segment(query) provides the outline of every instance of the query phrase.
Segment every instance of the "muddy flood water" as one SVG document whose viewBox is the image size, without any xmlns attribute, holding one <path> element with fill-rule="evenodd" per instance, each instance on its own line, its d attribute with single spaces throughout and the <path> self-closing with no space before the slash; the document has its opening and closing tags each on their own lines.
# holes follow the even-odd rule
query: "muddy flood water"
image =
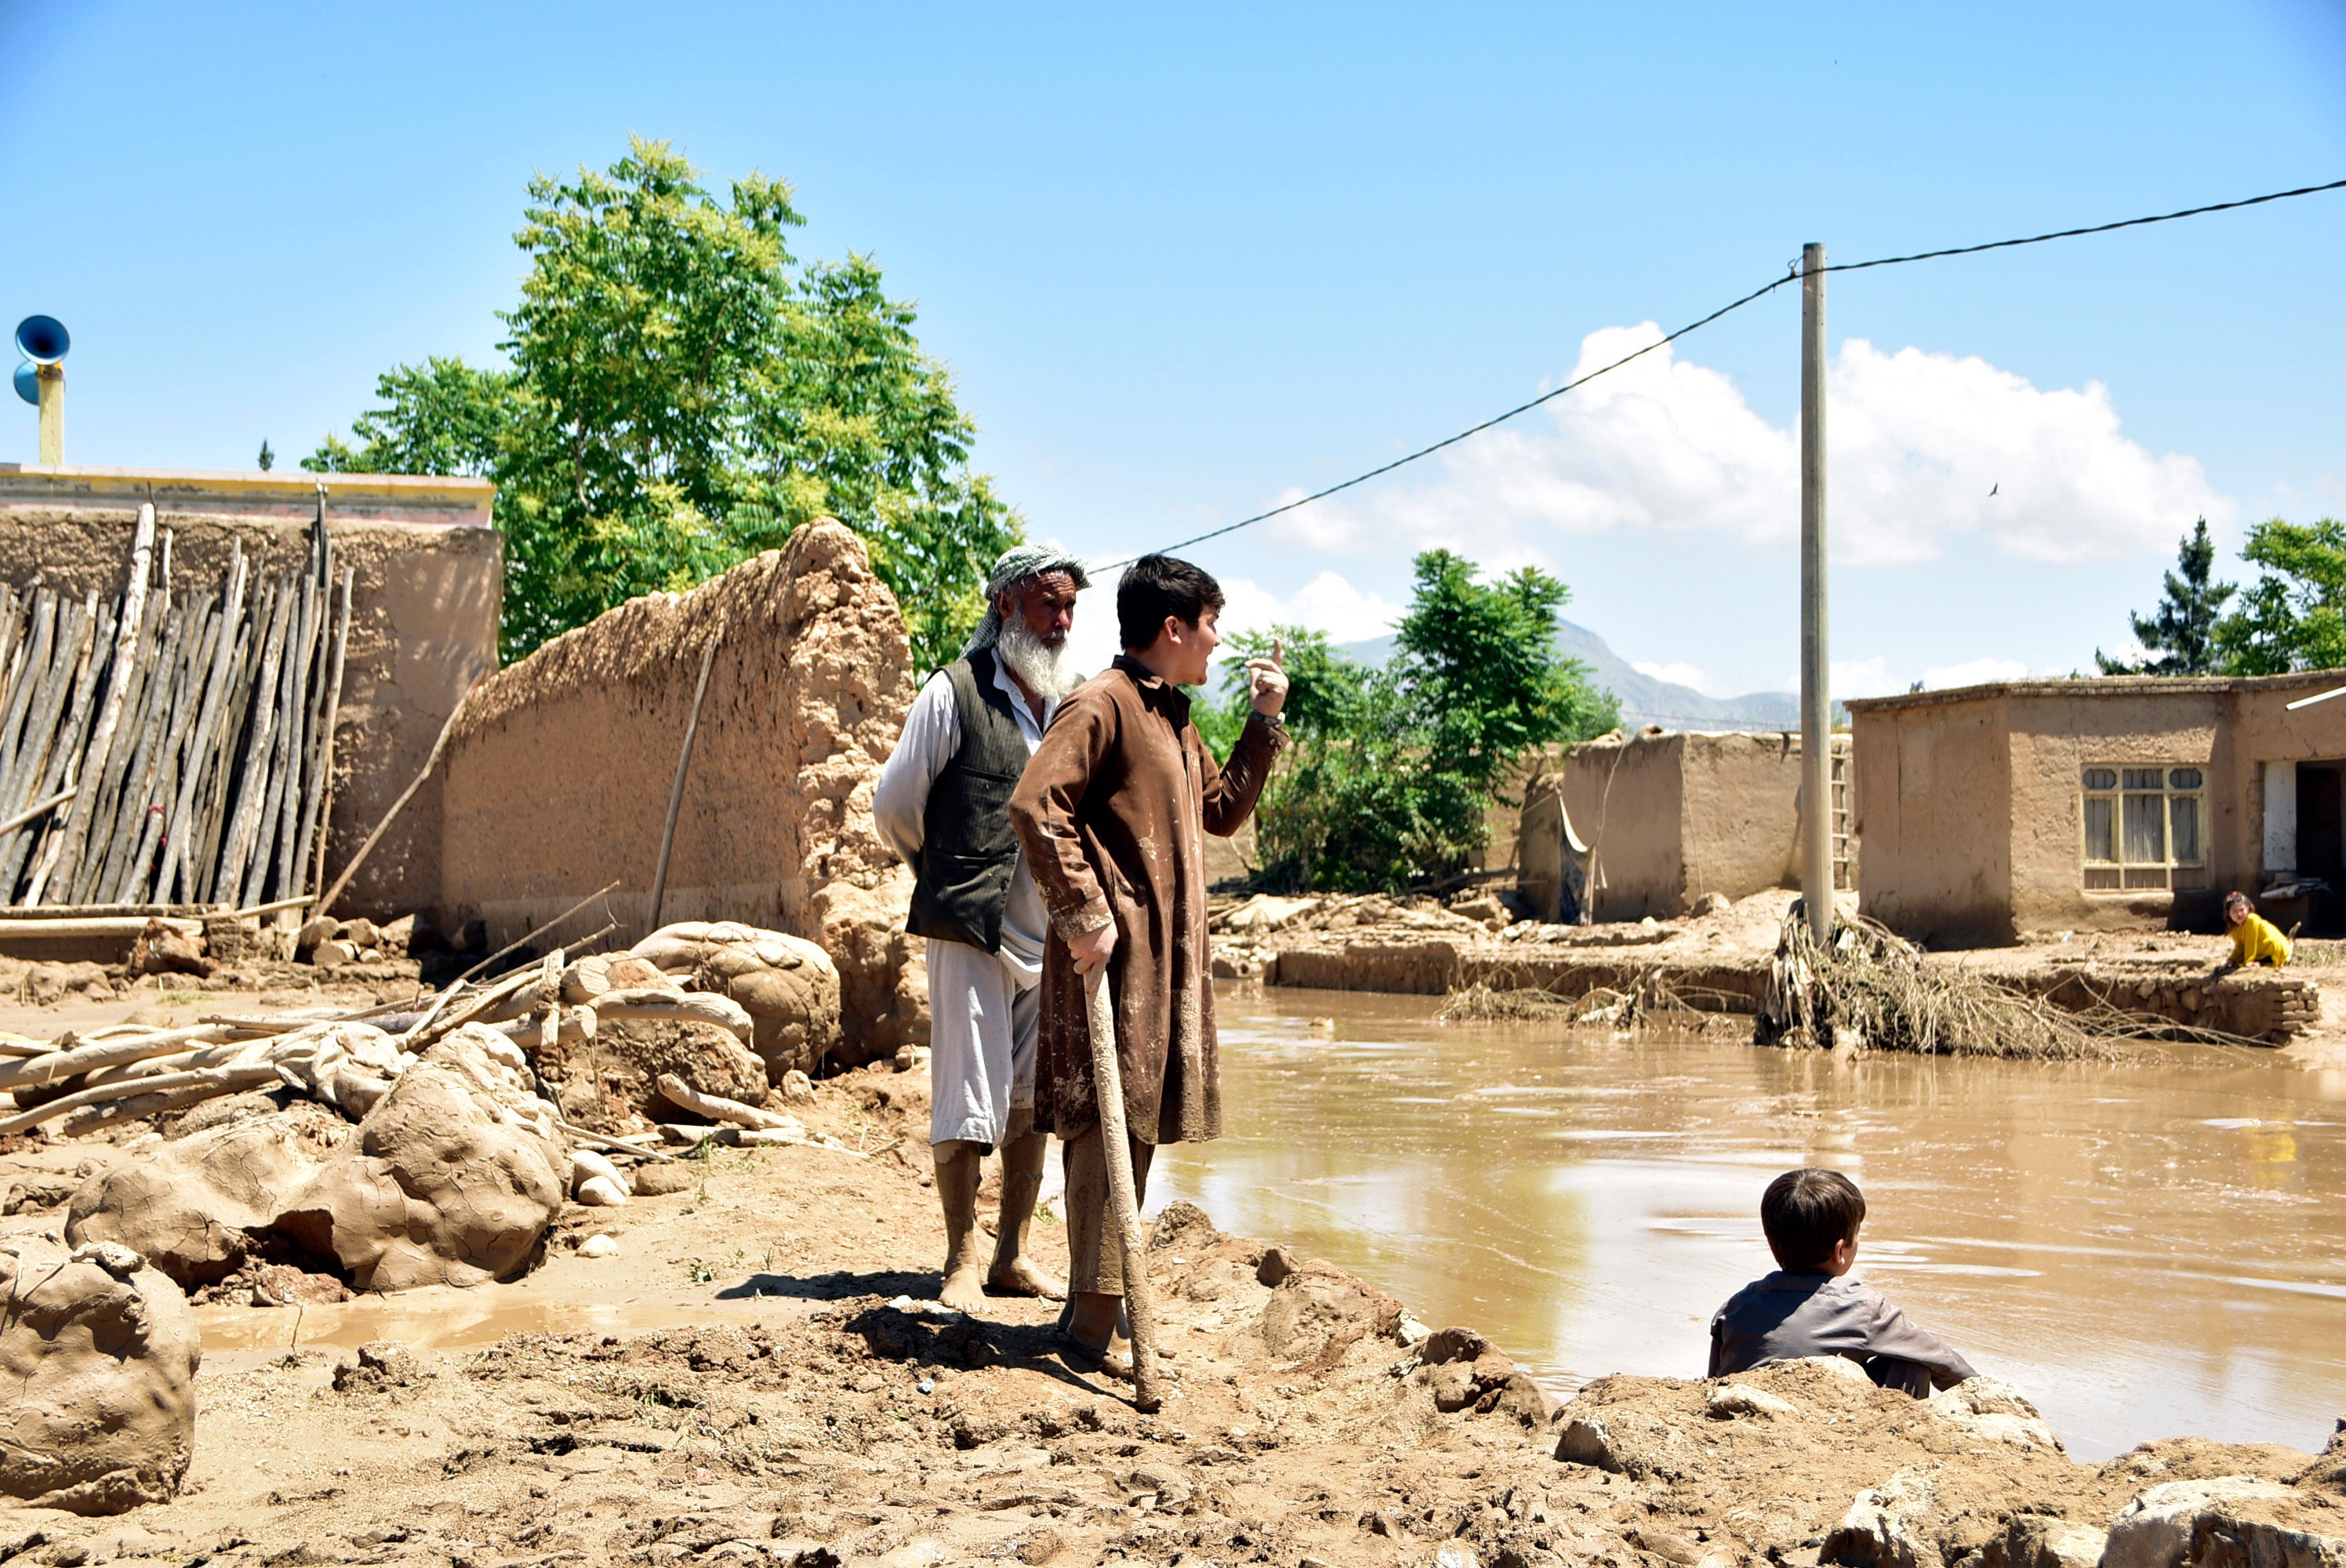
<svg viewBox="0 0 2346 1568">
<path fill-rule="evenodd" d="M 1167 1152 L 1150 1199 L 1193 1198 L 1225 1229 L 1283 1243 L 1357 1270 L 1402 1298 L 1430 1324 L 1470 1323 L 1501 1342 L 1561 1394 L 1609 1371 L 1699 1377 L 1711 1311 L 1737 1287 L 1771 1267 L 1757 1221 L 1757 1199 L 1771 1176 L 1799 1163 L 1830 1164 L 1859 1180 L 1871 1204 L 1857 1271 L 1991 1374 L 2027 1391 L 2079 1458 L 2105 1458 L 2153 1437 L 2188 1434 L 2320 1449 L 2346 1405 L 2346 1074 L 2296 1071 L 2257 1051 L 2157 1045 L 2123 1065 L 2049 1065 L 1880 1055 L 1851 1064 L 1738 1044 L 1732 1035 L 1619 1037 L 1547 1025 L 1441 1027 L 1429 998 L 1228 987 L 1220 997 L 1226 1137 Z"/>
</svg>

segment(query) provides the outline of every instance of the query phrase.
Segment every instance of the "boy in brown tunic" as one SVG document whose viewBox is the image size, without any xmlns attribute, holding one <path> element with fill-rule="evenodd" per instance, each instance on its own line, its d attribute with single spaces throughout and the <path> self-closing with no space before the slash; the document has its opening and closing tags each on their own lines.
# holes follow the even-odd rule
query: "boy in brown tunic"
<svg viewBox="0 0 2346 1568">
<path fill-rule="evenodd" d="M 1249 660 L 1252 711 L 1228 764 L 1218 768 L 1189 718 L 1190 698 L 1178 688 L 1209 680 L 1223 595 L 1211 576 L 1184 561 L 1151 555 L 1127 568 L 1117 593 L 1122 657 L 1065 699 L 1011 799 L 1011 816 L 1048 915 L 1035 1091 L 1036 1125 L 1065 1139 L 1070 1255 L 1068 1334 L 1109 1369 L 1128 1376 L 1128 1359 L 1117 1338 L 1123 1277 L 1107 1212 L 1107 1185 L 1090 1056 L 1085 976 L 1105 964 L 1113 999 L 1135 1180 L 1143 1191 L 1155 1145 L 1219 1136 L 1220 1118 L 1202 834 L 1232 835 L 1252 809 L 1279 748 L 1287 678 L 1275 658 Z"/>
</svg>

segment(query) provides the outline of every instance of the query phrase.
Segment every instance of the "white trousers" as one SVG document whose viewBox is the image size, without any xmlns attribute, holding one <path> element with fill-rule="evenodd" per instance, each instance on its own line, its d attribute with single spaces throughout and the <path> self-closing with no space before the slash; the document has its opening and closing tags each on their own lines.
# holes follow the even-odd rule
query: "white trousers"
<svg viewBox="0 0 2346 1568">
<path fill-rule="evenodd" d="M 1013 1109 L 1034 1105 L 1039 1018 L 1039 975 L 1025 972 L 1006 958 L 964 943 L 930 937 L 925 947 L 931 1016 L 932 1142 L 964 1140 L 992 1146 L 1003 1142 Z"/>
</svg>

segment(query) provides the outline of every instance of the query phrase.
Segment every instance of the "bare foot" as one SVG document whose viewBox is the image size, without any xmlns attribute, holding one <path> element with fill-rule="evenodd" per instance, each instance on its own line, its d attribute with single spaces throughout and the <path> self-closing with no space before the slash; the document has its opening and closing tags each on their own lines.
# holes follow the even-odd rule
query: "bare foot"
<svg viewBox="0 0 2346 1568">
<path fill-rule="evenodd" d="M 943 1305 L 958 1311 L 974 1314 L 982 1311 L 985 1304 L 984 1276 L 973 1263 L 945 1275 L 940 1288 L 938 1298 Z"/>
<path fill-rule="evenodd" d="M 987 1283 L 991 1288 L 1005 1293 L 1058 1300 L 1066 1298 L 1066 1288 L 1065 1281 L 1022 1256 L 994 1264 Z"/>
<path fill-rule="evenodd" d="M 1078 1292 L 1070 1298 L 1068 1308 L 1061 1315 L 1060 1329 L 1077 1346 L 1096 1351 L 1113 1346 L 1120 1348 L 1126 1346 L 1129 1328 L 1124 1319 L 1122 1298 L 1093 1292 Z"/>
<path fill-rule="evenodd" d="M 1105 1347 L 1089 1346 L 1071 1337 L 1064 1357 L 1070 1366 L 1079 1370 L 1096 1372 L 1104 1376 L 1131 1383 L 1135 1379 L 1129 1341 L 1118 1334 Z"/>
</svg>

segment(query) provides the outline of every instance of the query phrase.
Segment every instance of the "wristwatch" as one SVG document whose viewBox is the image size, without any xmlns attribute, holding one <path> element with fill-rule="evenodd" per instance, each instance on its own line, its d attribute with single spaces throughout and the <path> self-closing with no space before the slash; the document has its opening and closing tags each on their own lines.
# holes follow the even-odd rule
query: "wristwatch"
<svg viewBox="0 0 2346 1568">
<path fill-rule="evenodd" d="M 1258 709 L 1250 709 L 1250 717 L 1282 733 L 1288 728 L 1283 714 L 1267 714 Z"/>
</svg>

